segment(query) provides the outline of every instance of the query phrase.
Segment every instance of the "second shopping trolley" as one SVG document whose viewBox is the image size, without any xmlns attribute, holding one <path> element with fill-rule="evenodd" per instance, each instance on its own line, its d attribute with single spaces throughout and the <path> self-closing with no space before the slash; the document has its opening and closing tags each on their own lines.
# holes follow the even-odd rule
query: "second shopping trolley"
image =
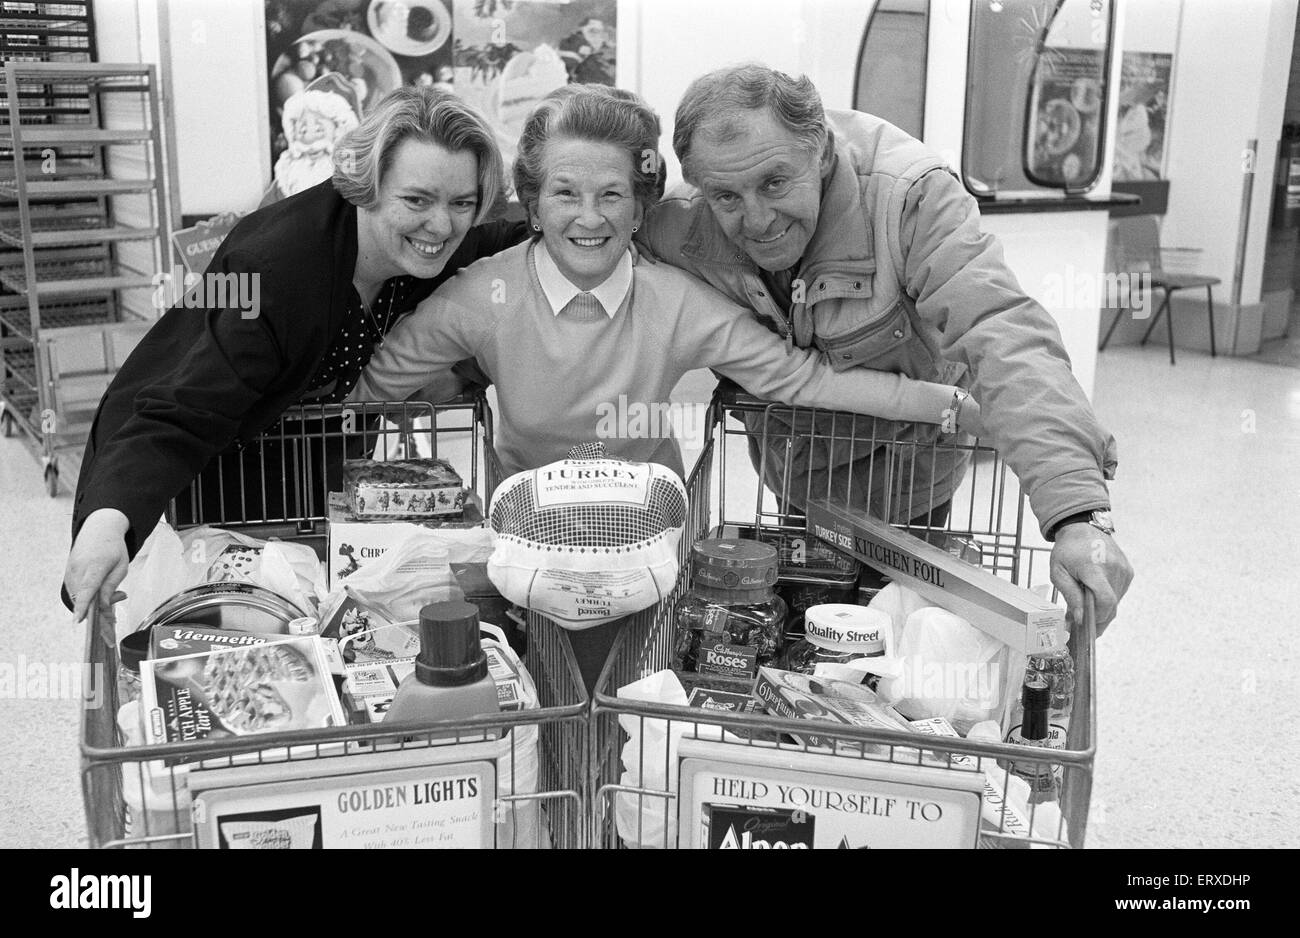
<svg viewBox="0 0 1300 938">
<path fill-rule="evenodd" d="M 592 830 L 597 846 L 670 848 L 701 844 L 701 799 L 713 802 L 723 818 L 732 803 L 759 803 L 758 795 L 820 778 L 824 794 L 739 814 L 753 830 L 783 831 L 820 809 L 891 810 L 862 797 L 864 776 L 876 789 L 907 794 L 911 769 L 923 768 L 938 791 L 977 792 L 984 818 L 976 842 L 983 847 L 1082 846 L 1086 829 L 1095 751 L 1094 613 L 1090 605 L 1072 639 L 1075 691 L 1066 749 L 1035 749 L 1037 767 L 1059 779 L 1059 803 L 1028 805 L 1024 812 L 1002 802 L 1012 781 L 1008 763 L 1026 758 L 1023 747 L 978 739 L 923 737 L 861 726 L 818 724 L 816 746 L 809 745 L 809 723 L 760 713 L 706 709 L 620 698 L 619 689 L 674 666 L 674 607 L 691 584 L 690 553 L 695 540 L 713 535 L 764 539 L 783 551 L 827 549 L 808 533 L 804 507 L 819 498 L 831 504 L 869 506 L 870 513 L 1015 583 L 1051 594 L 1048 549 L 1025 543 L 1026 501 L 1014 475 L 989 445 L 953 441 L 932 427 L 895 424 L 873 418 L 767 404 L 738 393 L 719 392 L 709 409 L 709 432 L 687 483 L 692 506 L 682 546 L 682 570 L 676 589 L 662 603 L 628 621 L 593 695 Z M 1009 652 L 1001 676 L 1004 697 L 1019 688 L 1019 662 Z M 918 823 L 916 845 L 927 844 Z"/>
</svg>

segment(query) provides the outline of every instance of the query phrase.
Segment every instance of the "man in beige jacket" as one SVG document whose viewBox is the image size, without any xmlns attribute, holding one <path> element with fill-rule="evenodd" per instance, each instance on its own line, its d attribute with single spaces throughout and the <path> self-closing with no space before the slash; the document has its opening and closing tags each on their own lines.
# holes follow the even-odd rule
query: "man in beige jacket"
<svg viewBox="0 0 1300 938">
<path fill-rule="evenodd" d="M 981 231 L 976 203 L 933 150 L 879 118 L 855 112 L 825 112 L 813 83 L 754 64 L 718 70 L 694 81 L 678 106 L 673 143 L 688 186 L 667 196 L 646 218 L 640 242 L 662 260 L 688 270 L 754 311 L 758 318 L 793 344 L 819 347 L 837 369 L 864 366 L 967 387 L 980 403 L 989 437 L 1020 479 L 1045 537 L 1053 541 L 1051 577 L 1069 603 L 1071 620 L 1080 621 L 1084 585 L 1095 595 L 1099 629 L 1111 622 L 1133 572 L 1114 536 L 1107 485 L 1116 463 L 1114 438 L 1101 426 L 1074 375 L 1051 315 L 1020 289 L 995 238 Z M 886 472 L 882 449 L 858 445 L 848 466 L 848 446 L 840 447 L 835 464 L 807 444 L 811 425 L 768 427 L 769 451 L 761 460 L 762 414 L 749 420 L 751 455 L 773 489 L 785 488 L 797 508 L 805 492 L 869 493 L 869 508 L 881 515 L 888 504 L 891 520 L 942 523 L 965 470 L 965 456 L 949 447 L 930 447 L 940 428 L 916 424 L 890 426 L 887 436 L 916 442 L 906 463 Z M 864 418 L 860 436 L 871 434 L 871 421 Z"/>
</svg>

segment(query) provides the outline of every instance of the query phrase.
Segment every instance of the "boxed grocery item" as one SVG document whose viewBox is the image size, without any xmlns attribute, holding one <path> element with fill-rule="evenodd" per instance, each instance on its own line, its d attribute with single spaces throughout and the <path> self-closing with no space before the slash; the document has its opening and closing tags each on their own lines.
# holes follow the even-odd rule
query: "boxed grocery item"
<svg viewBox="0 0 1300 938">
<path fill-rule="evenodd" d="M 687 705 L 694 708 L 733 713 L 748 713 L 760 711 L 758 702 L 750 694 L 731 691 L 710 689 L 705 687 L 695 687 L 689 694 Z"/>
<path fill-rule="evenodd" d="M 211 649 L 197 654 L 143 661 L 141 665 L 142 696 L 141 700 L 146 744 L 188 742 L 204 739 L 344 725 L 346 721 L 332 678 L 329 659 L 320 636 L 300 636 L 240 647 Z"/>
<path fill-rule="evenodd" d="M 344 460 L 343 477 L 349 508 L 358 521 L 410 519 L 417 520 L 459 515 L 464 507 L 466 492 L 461 478 L 447 461 L 439 459 L 417 459 L 382 462 L 366 459 Z"/>
<path fill-rule="evenodd" d="M 346 638 L 340 643 L 343 653 L 352 659 L 346 666 L 345 694 L 354 723 L 381 723 L 400 684 L 413 672 L 419 645 L 419 638 L 405 623 L 373 629 L 371 634 L 358 634 Z M 498 702 L 502 711 L 523 710 L 536 703 L 522 678 L 520 669 L 508 653 L 490 640 L 485 639 L 483 645 L 489 672 L 497 686 Z M 400 657 L 391 657 L 388 648 L 406 648 L 411 653 Z M 372 655 L 366 649 L 378 649 L 378 655 Z"/>
<path fill-rule="evenodd" d="M 262 644 L 284 638 L 281 633 L 259 633 L 230 629 L 212 628 L 204 625 L 174 624 L 153 626 L 150 632 L 148 657 L 155 659 L 191 655 L 209 651 L 215 648 L 231 648 Z"/>
<path fill-rule="evenodd" d="M 807 504 L 807 532 L 856 557 L 873 568 L 889 574 L 892 579 L 915 590 L 931 602 L 963 618 L 981 630 L 1017 650 L 1026 652 L 1059 647 L 1065 643 L 1065 610 L 1043 598 L 878 519 L 864 511 L 837 504 L 825 498 L 813 498 Z"/>
<path fill-rule="evenodd" d="M 983 787 L 981 807 L 981 825 L 984 832 L 999 834 L 1012 838 L 1029 838 L 1031 834 L 1030 824 L 1020 809 L 1007 798 L 1003 783 L 1010 776 L 998 770 L 993 760 L 983 760 L 986 764 L 981 772 L 981 760 L 975 756 L 952 752 L 938 753 L 923 749 L 923 758 L 929 763 L 943 766 L 948 765 L 970 771 L 980 771 Z M 959 733 L 942 716 L 928 719 L 911 721 L 910 726 L 916 733 L 942 738 L 961 738 Z M 990 846 L 1003 846 L 1008 841 L 994 840 Z"/>
<path fill-rule="evenodd" d="M 483 520 L 481 511 L 475 502 L 466 502 L 460 514 L 443 516 L 440 520 L 405 520 L 371 521 L 363 520 L 350 510 L 345 493 L 330 493 L 328 517 L 329 525 L 327 553 L 328 589 L 332 591 L 357 570 L 383 556 L 391 549 L 401 544 L 422 528 L 452 529 L 481 527 Z"/>
<path fill-rule="evenodd" d="M 391 614 L 346 591 L 338 603 L 332 606 L 327 616 L 321 623 L 320 634 L 340 641 L 352 635 L 373 630 L 381 626 L 392 624 Z M 400 656 L 408 653 L 404 650 L 391 655 Z"/>
<path fill-rule="evenodd" d="M 750 714 L 763 715 L 764 709 L 753 695 L 754 678 L 735 678 L 714 674 L 674 671 L 687 697 L 685 706 L 721 715 Z M 781 734 L 731 723 L 726 726 L 726 732 L 738 738 L 776 742 L 781 740 Z"/>
<path fill-rule="evenodd" d="M 862 685 L 764 667 L 760 668 L 753 694 L 768 713 L 791 719 L 803 719 L 893 731 L 913 732 L 907 722 L 868 688 Z M 832 748 L 856 745 L 851 742 L 838 741 L 834 736 L 816 732 L 797 734 L 796 738 L 811 748 Z M 881 746 L 867 746 L 868 751 L 881 751 Z"/>
<path fill-rule="evenodd" d="M 733 805 L 711 804 L 704 806 L 705 821 L 708 828 L 707 849 L 814 849 L 815 816 L 801 809 L 785 809 L 753 805 Z"/>
</svg>

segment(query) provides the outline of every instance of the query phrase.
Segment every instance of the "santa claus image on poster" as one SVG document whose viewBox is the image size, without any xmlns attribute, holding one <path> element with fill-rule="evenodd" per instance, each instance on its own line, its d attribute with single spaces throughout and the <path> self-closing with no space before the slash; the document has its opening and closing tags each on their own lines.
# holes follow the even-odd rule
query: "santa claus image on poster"
<svg viewBox="0 0 1300 938">
<path fill-rule="evenodd" d="M 287 147 L 275 162 L 273 186 L 263 204 L 289 196 L 315 185 L 330 177 L 333 171 L 333 151 L 338 141 L 359 123 L 356 111 L 347 98 L 329 89 L 331 85 L 314 83 L 310 87 L 291 96 L 284 104 L 282 122 Z"/>
</svg>

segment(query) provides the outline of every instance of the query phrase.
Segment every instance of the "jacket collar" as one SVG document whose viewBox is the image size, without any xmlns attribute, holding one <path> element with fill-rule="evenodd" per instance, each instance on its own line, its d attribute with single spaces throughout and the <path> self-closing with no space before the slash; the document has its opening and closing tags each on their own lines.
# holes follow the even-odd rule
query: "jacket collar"
<svg viewBox="0 0 1300 938">
<path fill-rule="evenodd" d="M 801 259 L 801 273 L 808 274 L 825 267 L 845 263 L 859 264 L 865 261 L 874 261 L 874 249 L 870 226 L 862 202 L 861 190 L 852 154 L 844 147 L 835 142 L 835 159 L 828 184 L 822 194 L 817 227 Z M 731 243 L 716 220 L 702 194 L 697 191 L 694 196 L 695 207 L 694 216 L 681 250 L 683 254 L 700 263 L 757 269 L 751 259 Z"/>
<path fill-rule="evenodd" d="M 801 260 L 801 269 L 806 274 L 820 268 L 844 263 L 859 264 L 865 261 L 874 261 L 874 244 L 870 225 L 863 202 L 862 192 L 852 155 L 846 148 L 837 145 L 835 149 L 836 156 L 829 183 L 822 197 L 817 226 Z"/>
</svg>

